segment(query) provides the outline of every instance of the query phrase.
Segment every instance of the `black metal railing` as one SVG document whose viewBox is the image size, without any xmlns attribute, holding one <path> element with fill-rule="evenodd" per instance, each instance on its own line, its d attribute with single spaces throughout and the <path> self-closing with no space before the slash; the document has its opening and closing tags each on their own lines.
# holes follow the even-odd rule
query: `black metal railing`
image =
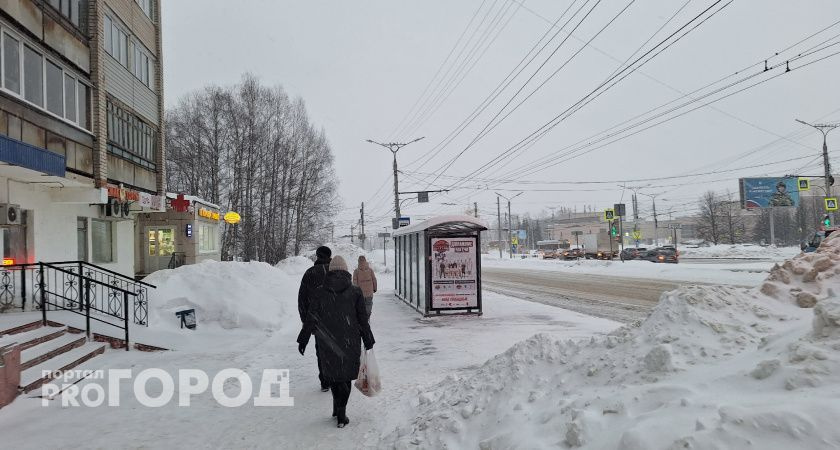
<svg viewBox="0 0 840 450">
<path fill-rule="evenodd" d="M 173 252 L 171 256 L 170 260 L 168 264 L 168 269 L 175 269 L 180 267 L 185 264 L 185 252 Z"/>
<path fill-rule="evenodd" d="M 148 291 L 155 286 L 89 263 L 77 261 L 22 264 L 0 267 L 0 312 L 16 311 L 53 310 L 70 310 L 85 315 L 88 308 L 95 314 L 101 314 L 139 325 L 148 326 Z"/>
</svg>

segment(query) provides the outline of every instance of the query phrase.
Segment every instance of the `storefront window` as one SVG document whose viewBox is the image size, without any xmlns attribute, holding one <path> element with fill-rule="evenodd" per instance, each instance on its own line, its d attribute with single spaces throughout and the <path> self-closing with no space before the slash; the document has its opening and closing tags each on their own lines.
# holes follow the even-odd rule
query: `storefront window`
<svg viewBox="0 0 840 450">
<path fill-rule="evenodd" d="M 209 253 L 218 251 L 218 240 L 217 236 L 218 230 L 218 226 L 209 224 L 201 224 L 199 227 L 199 251 L 202 253 Z"/>
<path fill-rule="evenodd" d="M 158 237 L 159 245 L 159 256 L 171 256 L 175 250 L 174 235 L 174 228 L 167 228 L 165 229 L 160 229 Z"/>
<path fill-rule="evenodd" d="M 113 242 L 113 237 L 112 222 L 99 220 L 91 220 L 92 253 L 94 263 L 110 263 L 114 261 Z"/>
</svg>

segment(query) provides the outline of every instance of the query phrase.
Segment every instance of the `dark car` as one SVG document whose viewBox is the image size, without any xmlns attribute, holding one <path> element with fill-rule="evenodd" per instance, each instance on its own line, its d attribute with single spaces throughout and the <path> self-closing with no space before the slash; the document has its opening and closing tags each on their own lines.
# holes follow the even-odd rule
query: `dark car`
<svg viewBox="0 0 840 450">
<path fill-rule="evenodd" d="M 565 260 L 574 260 L 579 259 L 584 256 L 582 249 L 567 249 L 562 251 L 562 258 Z"/>
<path fill-rule="evenodd" d="M 646 252 L 644 259 L 656 263 L 679 263 L 679 252 L 672 247 L 659 247 Z"/>
<path fill-rule="evenodd" d="M 634 248 L 626 248 L 620 252 L 620 256 L 621 260 L 628 260 L 643 259 L 647 251 L 647 248 L 638 248 L 632 247 Z"/>
</svg>

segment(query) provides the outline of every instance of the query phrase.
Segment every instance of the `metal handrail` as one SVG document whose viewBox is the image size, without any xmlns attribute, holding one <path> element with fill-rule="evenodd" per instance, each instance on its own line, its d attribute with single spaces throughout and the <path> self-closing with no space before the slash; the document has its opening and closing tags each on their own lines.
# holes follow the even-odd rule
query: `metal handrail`
<svg viewBox="0 0 840 450">
<path fill-rule="evenodd" d="M 59 309 L 86 316 L 86 333 L 89 341 L 92 335 L 91 320 L 95 320 L 124 330 L 126 351 L 129 351 L 129 295 L 137 296 L 138 294 L 100 281 L 89 277 L 66 270 L 49 263 L 38 262 L 41 277 L 39 281 L 42 319 L 43 326 L 47 326 L 47 304 Z M 46 283 L 47 277 L 45 273 L 46 268 L 77 278 L 84 283 L 84 294 L 78 301 L 80 308 L 84 309 L 84 314 L 63 304 L 48 301 L 47 294 L 75 303 L 75 301 L 56 292 L 48 292 Z M 112 290 L 122 292 L 123 302 L 123 317 L 95 308 L 91 308 L 90 295 L 91 283 L 105 286 Z M 123 320 L 122 326 L 91 316 L 92 309 L 108 316 Z"/>
<path fill-rule="evenodd" d="M 61 262 L 52 262 L 48 264 L 58 265 L 75 264 L 81 264 L 85 266 L 93 268 L 97 270 L 105 272 L 115 276 L 120 277 L 128 281 L 132 282 L 152 288 L 156 288 L 156 286 L 140 280 L 135 279 L 103 267 L 84 261 L 65 261 Z M 39 263 L 34 263 L 31 265 L 36 265 Z"/>
</svg>

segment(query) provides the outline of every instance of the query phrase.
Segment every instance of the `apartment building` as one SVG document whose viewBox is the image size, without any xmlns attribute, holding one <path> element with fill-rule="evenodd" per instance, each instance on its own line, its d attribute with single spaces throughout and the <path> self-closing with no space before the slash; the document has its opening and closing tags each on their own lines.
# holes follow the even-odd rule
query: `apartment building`
<svg viewBox="0 0 840 450">
<path fill-rule="evenodd" d="M 0 244 L 4 264 L 61 261 L 86 261 L 125 274 L 133 274 L 136 248 L 134 216 L 143 212 L 161 211 L 164 207 L 164 179 L 163 100 L 160 11 L 158 0 L 0 0 Z"/>
</svg>

